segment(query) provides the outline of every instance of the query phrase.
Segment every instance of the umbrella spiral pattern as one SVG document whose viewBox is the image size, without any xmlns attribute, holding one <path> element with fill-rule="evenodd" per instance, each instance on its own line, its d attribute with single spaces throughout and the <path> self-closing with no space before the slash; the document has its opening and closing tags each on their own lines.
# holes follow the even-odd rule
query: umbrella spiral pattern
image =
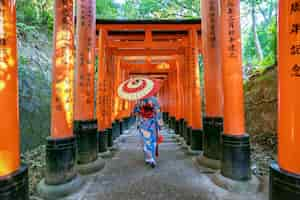
<svg viewBox="0 0 300 200">
<path fill-rule="evenodd" d="M 118 95 L 122 98 L 128 100 L 135 100 L 139 99 L 146 98 L 154 94 L 158 89 L 158 84 L 154 81 L 150 79 L 144 78 L 139 78 L 132 78 L 120 84 L 120 85 L 118 88 Z"/>
</svg>

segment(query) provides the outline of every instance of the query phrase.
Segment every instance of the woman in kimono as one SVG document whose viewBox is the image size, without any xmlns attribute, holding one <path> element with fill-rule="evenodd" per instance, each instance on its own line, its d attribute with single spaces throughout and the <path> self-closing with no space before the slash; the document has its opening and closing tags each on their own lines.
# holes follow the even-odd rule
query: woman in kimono
<svg viewBox="0 0 300 200">
<path fill-rule="evenodd" d="M 137 104 L 139 108 L 135 108 L 135 112 L 137 112 L 139 116 L 139 128 L 138 130 L 142 139 L 143 143 L 143 149 L 145 157 L 145 161 L 147 165 L 148 164 L 153 168 L 157 165 L 156 157 L 158 153 L 157 150 L 157 142 L 159 131 L 161 127 L 161 119 L 160 106 L 158 102 L 157 98 L 152 96 L 152 97 L 147 98 L 140 100 L 139 104 Z"/>
</svg>

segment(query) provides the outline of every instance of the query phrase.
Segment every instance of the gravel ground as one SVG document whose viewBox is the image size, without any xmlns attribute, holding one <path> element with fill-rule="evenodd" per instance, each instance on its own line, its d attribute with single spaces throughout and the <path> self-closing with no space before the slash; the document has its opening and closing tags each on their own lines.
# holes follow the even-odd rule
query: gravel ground
<svg viewBox="0 0 300 200">
<path fill-rule="evenodd" d="M 36 199 L 33 197 L 36 193 L 36 187 L 37 185 L 44 176 L 43 174 L 45 167 L 45 155 L 46 151 L 45 149 L 45 145 L 42 145 L 38 147 L 21 155 L 22 159 L 22 162 L 26 163 L 26 164 L 29 168 L 29 186 L 30 196 L 33 198 L 31 199 Z"/>
<path fill-rule="evenodd" d="M 269 165 L 271 161 L 276 160 L 277 160 L 277 139 L 275 135 L 267 134 L 269 135 L 260 134 L 256 134 L 258 135 L 251 135 L 251 154 L 252 164 L 255 168 L 253 170 L 254 174 L 258 175 L 259 176 L 268 176 L 269 174 Z"/>
</svg>

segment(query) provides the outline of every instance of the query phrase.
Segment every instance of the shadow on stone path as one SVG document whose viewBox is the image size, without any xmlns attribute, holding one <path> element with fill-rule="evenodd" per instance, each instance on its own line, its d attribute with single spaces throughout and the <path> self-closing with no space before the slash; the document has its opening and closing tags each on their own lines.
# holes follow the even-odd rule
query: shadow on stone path
<svg viewBox="0 0 300 200">
<path fill-rule="evenodd" d="M 170 133 L 164 133 L 166 142 L 160 145 L 160 154 L 157 167 L 153 169 L 145 165 L 141 148 L 138 137 L 135 133 L 132 128 L 130 133 L 121 137 L 119 144 L 119 150 L 112 159 L 107 159 L 105 168 L 96 175 L 88 177 L 88 182 L 81 192 L 72 197 L 66 198 L 68 200 L 158 200 L 245 200 L 257 200 L 266 199 L 256 196 L 248 197 L 244 195 L 232 195 L 228 192 L 214 185 L 210 180 L 208 175 L 200 172 L 199 168 L 194 163 L 191 157 L 186 155 L 176 143 L 172 141 Z"/>
</svg>

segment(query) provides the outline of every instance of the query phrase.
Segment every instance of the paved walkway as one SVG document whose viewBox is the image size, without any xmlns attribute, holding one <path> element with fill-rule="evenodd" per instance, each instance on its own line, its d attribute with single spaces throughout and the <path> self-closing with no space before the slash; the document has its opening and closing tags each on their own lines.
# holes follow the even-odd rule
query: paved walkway
<svg viewBox="0 0 300 200">
<path fill-rule="evenodd" d="M 158 165 L 155 169 L 145 165 L 143 159 L 143 155 L 136 132 L 132 129 L 128 135 L 124 134 L 120 140 L 120 146 L 119 150 L 112 159 L 107 159 L 105 168 L 97 174 L 86 178 L 90 179 L 80 193 L 66 199 L 68 200 L 157 200 L 205 200 L 209 199 L 214 200 L 224 199 L 231 200 L 240 200 L 244 199 L 245 195 L 232 196 L 226 191 L 218 187 L 209 188 L 212 184 L 206 173 L 208 171 L 199 169 L 194 163 L 192 157 L 186 155 L 182 149 L 172 140 L 172 136 L 165 130 L 164 134 L 167 141 L 160 146 L 160 153 Z M 251 199 L 252 200 L 262 198 L 256 197 Z"/>
</svg>

